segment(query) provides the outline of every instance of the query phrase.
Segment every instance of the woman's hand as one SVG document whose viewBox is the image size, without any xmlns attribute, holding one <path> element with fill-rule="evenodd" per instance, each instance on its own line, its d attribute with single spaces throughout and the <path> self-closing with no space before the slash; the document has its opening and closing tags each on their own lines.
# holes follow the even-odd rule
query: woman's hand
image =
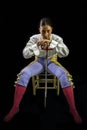
<svg viewBox="0 0 87 130">
<path fill-rule="evenodd" d="M 40 41 L 36 44 L 39 46 L 41 46 L 42 49 L 45 49 L 49 47 L 51 42 L 50 40 L 44 39 Z"/>
</svg>

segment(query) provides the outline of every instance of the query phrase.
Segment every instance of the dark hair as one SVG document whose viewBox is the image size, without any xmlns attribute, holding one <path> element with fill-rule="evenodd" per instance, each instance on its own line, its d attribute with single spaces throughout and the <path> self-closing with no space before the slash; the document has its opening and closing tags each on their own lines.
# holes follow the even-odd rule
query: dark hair
<svg viewBox="0 0 87 130">
<path fill-rule="evenodd" d="M 50 18 L 46 17 L 45 17 L 41 19 L 40 22 L 40 26 L 43 26 L 48 25 L 53 26 L 51 21 Z"/>
</svg>

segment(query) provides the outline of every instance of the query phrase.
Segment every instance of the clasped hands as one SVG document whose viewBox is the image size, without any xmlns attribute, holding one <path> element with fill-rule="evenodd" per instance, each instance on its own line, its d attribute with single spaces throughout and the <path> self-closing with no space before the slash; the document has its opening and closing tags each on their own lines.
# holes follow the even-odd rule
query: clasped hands
<svg viewBox="0 0 87 130">
<path fill-rule="evenodd" d="M 36 44 L 39 46 L 41 46 L 41 49 L 45 49 L 49 47 L 51 42 L 50 40 L 44 39 L 40 41 Z"/>
</svg>

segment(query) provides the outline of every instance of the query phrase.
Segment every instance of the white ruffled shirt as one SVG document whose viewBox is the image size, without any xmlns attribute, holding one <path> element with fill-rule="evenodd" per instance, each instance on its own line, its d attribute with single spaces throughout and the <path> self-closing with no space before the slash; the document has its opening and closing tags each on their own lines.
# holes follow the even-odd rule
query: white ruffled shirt
<svg viewBox="0 0 87 130">
<path fill-rule="evenodd" d="M 23 50 L 23 55 L 25 59 L 31 58 L 31 57 L 35 55 L 39 57 L 46 57 L 46 50 L 42 50 L 40 46 L 38 48 L 37 43 L 42 40 L 42 38 L 41 34 L 36 34 L 32 36 L 31 36 L 29 40 L 26 44 L 26 45 Z M 55 34 L 51 34 L 50 38 L 51 42 L 49 48 L 51 48 L 51 50 L 48 50 L 48 58 L 50 58 L 54 56 L 54 55 L 58 55 L 58 57 L 63 58 L 61 57 L 65 57 L 69 54 L 69 50 L 68 47 L 64 44 L 63 39 L 59 36 Z"/>
</svg>

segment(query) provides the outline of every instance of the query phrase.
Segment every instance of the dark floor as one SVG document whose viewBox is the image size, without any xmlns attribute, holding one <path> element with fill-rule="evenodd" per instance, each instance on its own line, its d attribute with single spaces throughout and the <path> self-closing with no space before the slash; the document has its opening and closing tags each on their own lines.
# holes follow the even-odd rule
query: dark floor
<svg viewBox="0 0 87 130">
<path fill-rule="evenodd" d="M 46 106 L 45 108 L 44 101 L 44 91 L 42 90 L 37 90 L 37 95 L 35 96 L 33 96 L 32 92 L 32 88 L 29 88 L 30 91 L 26 91 L 26 93 L 23 99 L 21 104 L 20 105 L 20 111 L 17 115 L 16 113 L 15 117 L 8 123 L 3 122 L 3 118 L 5 114 L 3 111 L 4 114 L 1 114 L 0 130 L 3 129 L 15 129 L 19 127 L 20 128 L 30 129 L 47 130 L 63 130 L 70 129 L 74 130 L 76 128 L 80 128 L 78 129 L 84 130 L 87 128 L 86 123 L 87 125 L 87 103 L 86 99 L 87 99 L 86 89 L 86 85 L 82 85 L 81 87 L 80 85 L 78 89 L 77 86 L 74 90 L 75 94 L 75 97 L 77 108 L 83 120 L 83 124 L 79 125 L 76 125 L 74 122 L 72 117 L 69 113 L 68 109 L 68 105 L 63 94 L 61 90 L 60 89 L 60 94 L 58 97 L 56 94 L 56 90 L 48 90 L 47 93 Z M 8 112 L 10 108 L 7 106 L 6 105 L 7 109 L 5 108 L 4 107 L 4 111 L 7 110 L 7 112 Z M 11 105 L 10 106 L 11 108 Z"/>
</svg>

